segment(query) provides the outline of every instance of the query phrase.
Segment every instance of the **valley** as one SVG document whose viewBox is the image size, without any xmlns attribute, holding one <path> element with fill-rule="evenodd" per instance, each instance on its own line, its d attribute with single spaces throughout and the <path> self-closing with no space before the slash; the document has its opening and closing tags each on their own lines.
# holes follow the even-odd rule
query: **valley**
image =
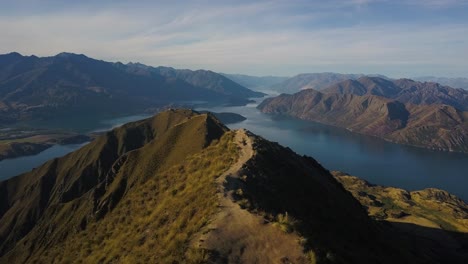
<svg viewBox="0 0 468 264">
<path fill-rule="evenodd" d="M 237 123 L 226 124 L 232 129 L 245 128 L 268 139 L 289 147 L 299 154 L 314 157 L 328 169 L 343 171 L 363 178 L 373 183 L 388 186 L 393 186 L 410 190 L 416 190 L 433 187 L 443 189 L 455 194 L 468 201 L 465 187 L 468 183 L 465 173 L 468 169 L 468 156 L 465 154 L 434 151 L 390 143 L 374 137 L 358 134 L 336 127 L 280 116 L 273 116 L 261 113 L 256 107 L 262 99 L 256 99 L 258 103 L 252 103 L 245 106 L 201 107 L 197 110 L 208 110 L 214 112 L 225 112 L 236 113 L 248 119 Z M 2 179 L 8 178 L 36 167 L 51 158 L 60 156 L 72 151 L 71 146 L 77 148 L 81 145 L 69 145 L 70 147 L 55 147 L 51 150 L 55 155 L 44 152 L 22 159 L 5 160 L 0 162 L 0 168 L 3 172 Z M 136 115 L 123 118 L 109 119 L 99 126 L 97 130 L 105 131 L 122 124 L 148 117 L 143 115 Z M 17 164 L 23 164 L 19 168 Z"/>
<path fill-rule="evenodd" d="M 311 156 L 315 158 L 328 169 L 341 171 L 356 175 L 375 184 L 398 187 L 410 190 L 415 190 L 433 187 L 443 189 L 455 194 L 468 201 L 465 185 L 468 185 L 468 180 L 465 173 L 468 169 L 468 155 L 461 153 L 456 153 L 437 151 L 391 143 L 375 137 L 356 133 L 337 127 L 298 119 L 286 116 L 264 114 L 257 107 L 261 100 L 243 107 L 232 106 L 226 107 L 196 108 L 198 110 L 209 110 L 215 112 L 230 112 L 240 114 L 248 119 L 242 122 L 228 125 L 231 129 L 245 128 L 267 139 L 289 147 L 299 154 Z"/>
<path fill-rule="evenodd" d="M 357 80 L 348 80 L 331 86 L 321 91 L 307 89 L 292 95 L 282 94 L 276 97 L 267 99 L 258 106 L 261 111 L 265 113 L 290 116 L 306 120 L 319 122 L 348 129 L 355 132 L 378 137 L 392 142 L 438 150 L 461 152 L 468 152 L 468 112 L 464 111 L 468 103 L 468 92 L 464 90 L 445 87 L 432 83 L 420 83 L 404 79 L 391 81 L 380 78 L 361 77 Z"/>
<path fill-rule="evenodd" d="M 396 1 L 339 0 L 329 1 L 85 1 L 28 0 L 2 2 L 0 10 L 0 238 L 0 264 L 401 264 L 468 264 L 468 0 Z"/>
<path fill-rule="evenodd" d="M 24 122 L 43 123 L 53 120 L 66 123 L 71 119 L 87 122 L 93 122 L 111 117 L 139 114 L 143 112 L 154 113 L 169 107 L 194 105 L 190 102 L 200 101 L 221 105 L 226 104 L 243 105 L 249 102 L 248 97 L 263 97 L 263 93 L 252 91 L 215 72 L 203 70 L 180 70 L 168 67 L 152 67 L 137 63 L 108 62 L 87 57 L 82 54 L 62 53 L 49 57 L 25 56 L 14 52 L 7 54 L 0 55 L 0 126 L 13 125 Z"/>
<path fill-rule="evenodd" d="M 416 263 L 436 263 L 449 260 L 453 263 L 463 263 L 467 252 L 459 251 L 467 242 L 463 212 L 468 212 L 468 205 L 454 196 L 434 189 L 411 193 L 427 196 L 451 204 L 453 218 L 445 218 L 441 229 L 411 220 L 397 225 L 385 217 L 377 219 L 361 205 L 369 205 L 363 200 L 357 200 L 323 167 L 313 158 L 298 155 L 291 150 L 245 130 L 230 130 L 211 115 L 181 109 L 164 111 L 153 117 L 124 125 L 107 132 L 85 146 L 63 157 L 51 160 L 28 173 L 0 182 L 0 262 L 46 262 L 55 263 L 83 261 L 90 262 L 163 262 L 220 263 L 229 262 L 256 263 L 287 262 L 301 263 L 356 262 L 365 263 L 405 261 Z M 380 189 L 361 189 L 382 200 L 384 209 L 400 203 L 397 197 L 380 195 Z M 429 219 L 445 210 L 435 206 L 430 214 L 418 210 L 418 216 Z M 343 181 L 344 186 L 354 192 L 356 187 Z M 449 240 L 451 244 L 440 247 L 440 243 Z M 420 208 L 429 208 L 430 200 Z M 384 211 L 392 216 L 394 211 Z M 411 229 L 409 223 L 418 227 Z M 406 214 L 416 214 L 407 210 Z"/>
<path fill-rule="evenodd" d="M 47 58 L 27 57 L 14 53 L 0 56 L 1 111 L 0 210 L 0 262 L 72 262 L 76 259 L 91 262 L 145 262 L 236 263 L 332 263 L 336 262 L 391 263 L 403 260 L 419 263 L 446 261 L 462 264 L 467 255 L 461 250 L 468 243 L 466 220 L 467 154 L 438 151 L 466 152 L 466 112 L 462 111 L 468 97 L 464 91 L 431 83 L 421 83 L 406 79 L 392 80 L 382 76 L 349 75 L 328 73 L 299 75 L 291 78 L 219 74 L 203 70 L 179 70 L 168 67 L 152 67 L 137 63 L 112 63 L 94 60 L 83 55 L 63 53 Z M 227 77 L 238 80 L 248 87 L 274 94 L 284 88 L 303 91 L 292 95 L 282 94 L 275 97 L 243 87 Z M 375 136 L 397 143 L 432 148 L 427 150 L 385 142 Z M 396 244 L 406 250 L 395 256 Z M 349 176 L 348 172 L 363 178 Z"/>
</svg>

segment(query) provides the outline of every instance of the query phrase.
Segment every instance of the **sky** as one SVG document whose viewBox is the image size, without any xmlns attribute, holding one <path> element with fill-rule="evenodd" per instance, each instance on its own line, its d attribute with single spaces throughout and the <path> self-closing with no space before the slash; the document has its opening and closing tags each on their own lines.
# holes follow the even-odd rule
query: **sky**
<svg viewBox="0 0 468 264">
<path fill-rule="evenodd" d="M 390 77 L 440 76 L 453 77 L 468 77 L 468 0 L 342 0 L 314 1 L 310 0 L 268 1 L 177 1 L 118 1 L 103 0 L 99 1 L 15 0 L 10 1 L 0 0 L 0 53 L 18 52 L 24 55 L 51 56 L 63 52 L 73 52 L 108 61 L 139 62 L 153 66 L 171 66 L 176 68 L 207 69 L 219 72 L 260 75 L 292 76 L 299 73 L 326 72 L 384 74 Z"/>
</svg>

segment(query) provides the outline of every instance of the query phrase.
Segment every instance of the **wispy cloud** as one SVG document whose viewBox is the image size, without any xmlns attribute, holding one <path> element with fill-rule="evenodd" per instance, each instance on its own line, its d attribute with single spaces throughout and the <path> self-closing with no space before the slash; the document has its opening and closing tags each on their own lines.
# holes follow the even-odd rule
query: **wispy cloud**
<svg viewBox="0 0 468 264">
<path fill-rule="evenodd" d="M 152 65 L 168 65 L 185 68 L 206 68 L 218 71 L 260 74 L 294 74 L 299 72 L 322 71 L 364 72 L 406 76 L 423 74 L 442 75 L 468 75 L 468 21 L 459 20 L 449 21 L 439 25 L 428 20 L 402 20 L 395 22 L 384 19 L 385 11 L 373 6 L 389 3 L 384 0 L 350 0 L 346 1 L 298 1 L 293 3 L 284 1 L 262 1 L 253 3 L 223 2 L 212 4 L 193 2 L 185 4 L 149 4 L 143 8 L 122 3 L 109 8 L 105 6 L 97 6 L 92 10 L 88 7 L 70 11 L 66 8 L 24 14 L 0 16 L 0 52 L 5 53 L 15 50 L 26 54 L 51 55 L 64 51 L 76 52 L 107 60 L 138 61 Z M 375 12 L 382 12 L 378 19 Z"/>
<path fill-rule="evenodd" d="M 435 8 L 447 8 L 461 6 L 467 6 L 468 4 L 468 0 L 410 0 L 405 3 L 407 3 L 413 5 L 426 7 Z"/>
</svg>

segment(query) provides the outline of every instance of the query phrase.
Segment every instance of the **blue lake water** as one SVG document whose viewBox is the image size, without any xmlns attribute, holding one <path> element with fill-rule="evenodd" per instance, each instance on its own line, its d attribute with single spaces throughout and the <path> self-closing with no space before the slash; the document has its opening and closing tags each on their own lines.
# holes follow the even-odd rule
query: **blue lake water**
<svg viewBox="0 0 468 264">
<path fill-rule="evenodd" d="M 77 149 L 86 144 L 57 145 L 55 145 L 43 151 L 38 154 L 29 156 L 24 156 L 12 159 L 8 159 L 0 161 L 0 181 L 17 175 L 31 170 L 34 168 L 39 166 L 45 162 L 54 158 L 63 156 Z"/>
<path fill-rule="evenodd" d="M 395 144 L 373 137 L 352 133 L 347 130 L 326 125 L 289 118 L 262 114 L 255 108 L 257 103 L 236 107 L 223 107 L 201 108 L 197 110 L 207 110 L 215 112 L 233 112 L 245 116 L 247 120 L 227 126 L 233 129 L 245 128 L 267 139 L 289 147 L 300 154 L 313 157 L 329 170 L 339 170 L 365 179 L 374 184 L 393 186 L 411 190 L 416 190 L 432 187 L 446 190 L 468 201 L 468 155 L 464 154 L 435 151 Z M 0 180 L 28 171 L 35 167 L 52 158 L 62 156 L 80 147 L 82 145 L 68 145 L 64 146 L 55 146 L 36 155 L 0 161 Z M 136 115 L 103 121 L 94 130 L 104 131 L 127 122 L 146 118 L 146 115 Z"/>
<path fill-rule="evenodd" d="M 365 179 L 375 184 L 398 187 L 410 190 L 416 190 L 433 187 L 446 190 L 468 201 L 468 154 L 435 151 L 390 143 L 374 137 L 353 133 L 345 129 L 290 118 L 263 114 L 255 108 L 257 104 L 251 104 L 246 107 L 217 107 L 198 110 L 209 110 L 215 112 L 233 112 L 245 116 L 247 120 L 227 126 L 233 129 L 244 128 L 271 141 L 277 142 L 292 149 L 299 154 L 313 157 L 329 170 L 339 170 Z"/>
<path fill-rule="evenodd" d="M 0 181 L 29 171 L 36 167 L 51 159 L 63 156 L 85 145 L 87 143 L 83 144 L 55 145 L 35 155 L 25 156 L 11 159 L 7 159 L 0 161 Z M 88 132 L 96 132 L 109 130 L 126 123 L 142 119 L 149 117 L 149 115 L 133 115 L 131 116 L 127 116 L 109 119 L 97 123 L 94 127 L 90 127 Z"/>
</svg>

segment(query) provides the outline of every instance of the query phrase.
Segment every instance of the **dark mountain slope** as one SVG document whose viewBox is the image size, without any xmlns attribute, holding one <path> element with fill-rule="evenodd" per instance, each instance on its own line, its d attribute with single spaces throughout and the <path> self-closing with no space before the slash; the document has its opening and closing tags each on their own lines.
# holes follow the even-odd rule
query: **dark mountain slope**
<svg viewBox="0 0 468 264">
<path fill-rule="evenodd" d="M 259 92 L 255 92 L 244 87 L 220 74 L 211 71 L 201 70 L 192 71 L 190 70 L 178 70 L 168 67 L 158 67 L 154 69 L 161 75 L 172 78 L 178 78 L 183 80 L 191 84 L 196 87 L 200 87 L 214 91 L 220 93 L 228 95 L 242 98 L 255 97 L 261 97 L 265 95 L 265 94 Z"/>
<path fill-rule="evenodd" d="M 468 259 L 468 252 L 466 248 L 468 240 L 468 204 L 456 197 L 442 190 L 432 188 L 416 191 L 408 191 L 397 188 L 374 185 L 356 177 L 339 172 L 331 172 L 336 178 L 366 209 L 368 213 L 372 218 L 387 222 L 397 231 L 399 230 L 414 236 L 414 243 L 420 245 L 425 245 L 432 244 L 432 254 L 436 255 L 435 259 L 439 259 L 441 263 L 454 263 Z"/>
<path fill-rule="evenodd" d="M 450 106 L 442 105 L 418 105 L 404 104 L 398 101 L 372 95 L 359 96 L 351 94 L 324 93 L 309 89 L 293 95 L 284 94 L 277 97 L 268 99 L 261 103 L 258 107 L 262 112 L 267 113 L 288 115 L 302 119 L 320 122 L 346 128 L 353 131 L 379 137 L 398 143 L 430 148 L 464 152 L 468 152 L 468 113 L 456 109 Z"/>
<path fill-rule="evenodd" d="M 402 222 L 421 223 L 427 226 L 438 228 L 448 231 L 457 231 L 468 232 L 468 205 L 464 201 L 453 195 L 445 191 L 437 189 L 431 188 L 415 191 L 407 191 L 402 189 L 371 184 L 357 177 L 340 172 L 334 171 L 332 173 L 335 177 L 346 189 L 350 191 L 357 200 L 366 207 L 369 215 L 380 220 L 385 220 L 393 222 Z"/>
<path fill-rule="evenodd" d="M 64 157 L 52 160 L 32 171 L 0 183 L 0 262 L 5 263 L 399 263 L 437 263 L 443 260 L 431 251 L 438 245 L 411 243 L 413 239 L 383 222 L 372 221 L 356 199 L 339 184 L 330 173 L 312 158 L 299 156 L 290 150 L 243 130 L 230 131 L 211 115 L 184 110 L 169 110 L 152 118 L 128 124 L 107 133 L 86 146 Z M 462 263 L 456 254 L 453 263 Z"/>
<path fill-rule="evenodd" d="M 468 110 L 468 91 L 461 89 L 456 89 L 436 83 L 427 82 L 423 83 L 407 79 L 389 80 L 377 77 L 362 77 L 356 80 L 348 80 L 332 85 L 321 92 L 330 93 L 365 95 L 375 95 L 397 100 L 404 103 L 431 105 L 429 104 L 446 104 L 465 111 Z"/>
<path fill-rule="evenodd" d="M 83 55 L 67 53 L 62 53 L 56 56 L 40 58 L 33 56 L 27 57 L 14 53 L 4 55 L 0 55 L 0 120 L 12 122 L 16 120 L 29 119 L 42 119 L 60 116 L 75 116 L 117 114 L 127 114 L 153 107 L 181 101 L 191 101 L 198 100 L 221 103 L 226 102 L 245 103 L 249 97 L 262 95 L 237 84 L 218 74 L 208 71 L 172 70 L 175 75 L 167 75 L 157 68 L 142 65 L 114 63 L 91 59 Z"/>
<path fill-rule="evenodd" d="M 239 184 L 235 187 L 241 190 L 236 197 L 239 203 L 251 211 L 264 216 L 287 232 L 297 231 L 303 238 L 303 244 L 306 250 L 310 250 L 319 263 L 335 262 L 340 263 L 374 263 L 379 262 L 379 254 L 388 255 L 384 245 L 381 240 L 378 226 L 367 218 L 361 208 L 338 183 L 331 179 L 329 172 L 313 159 L 299 156 L 290 150 L 279 145 L 254 136 L 252 141 L 255 148 L 255 154 L 246 164 L 240 175 L 244 175 L 242 179 L 231 178 L 227 180 Z M 386 260 L 380 258 L 384 263 L 393 259 L 388 256 Z M 406 258 L 399 254 L 398 259 Z"/>
</svg>

